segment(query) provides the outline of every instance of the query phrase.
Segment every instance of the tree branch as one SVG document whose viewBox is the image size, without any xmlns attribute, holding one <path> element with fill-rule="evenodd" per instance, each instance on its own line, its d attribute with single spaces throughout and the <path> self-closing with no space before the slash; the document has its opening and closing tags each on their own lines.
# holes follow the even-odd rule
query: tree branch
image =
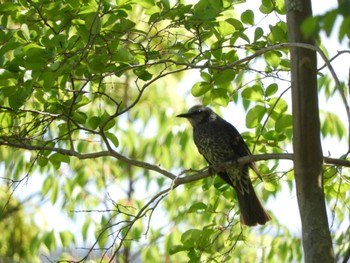
<svg viewBox="0 0 350 263">
<path fill-rule="evenodd" d="M 69 150 L 56 147 L 35 145 L 5 141 L 0 141 L 0 146 L 6 146 L 20 149 L 41 151 L 45 150 L 46 151 L 56 152 L 64 155 L 71 156 L 81 159 L 91 159 L 105 157 L 113 157 L 121 161 L 131 165 L 153 171 L 163 175 L 174 181 L 174 187 L 208 177 L 227 167 L 234 165 L 242 165 L 254 162 L 274 159 L 275 160 L 293 160 L 293 154 L 284 153 L 264 154 L 245 156 L 233 161 L 227 162 L 217 166 L 208 166 L 201 171 L 193 175 L 187 176 L 178 176 L 160 167 L 160 166 L 137 160 L 125 156 L 110 148 L 110 150 L 91 153 L 80 153 L 74 150 Z M 324 157 L 324 163 L 331 165 L 341 166 L 350 168 L 350 161 L 336 158 Z M 187 173 L 188 170 L 181 173 L 179 174 Z"/>
<path fill-rule="evenodd" d="M 219 165 L 213 166 L 209 166 L 197 173 L 193 175 L 178 177 L 174 180 L 174 188 L 180 185 L 192 182 L 209 177 L 224 169 L 233 165 L 242 165 L 247 164 L 253 162 L 271 160 L 289 160 L 293 161 L 293 154 L 281 153 L 275 154 L 265 154 L 253 155 L 241 157 L 236 160 L 223 163 Z M 341 166 L 350 168 L 350 161 L 346 160 L 339 159 L 327 157 L 324 157 L 324 163 L 331 165 Z"/>
</svg>

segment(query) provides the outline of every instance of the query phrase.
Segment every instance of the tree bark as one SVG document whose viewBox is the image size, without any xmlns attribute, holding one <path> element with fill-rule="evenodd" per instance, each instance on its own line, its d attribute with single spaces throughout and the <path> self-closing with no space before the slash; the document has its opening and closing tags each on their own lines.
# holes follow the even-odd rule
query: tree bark
<svg viewBox="0 0 350 263">
<path fill-rule="evenodd" d="M 327 217 L 323 187 L 322 160 L 322 150 L 320 138 L 320 126 L 318 102 L 317 77 L 317 60 L 315 51 L 299 48 L 291 48 L 292 103 L 293 125 L 294 166 L 297 196 L 298 203 L 302 226 L 302 238 L 305 262 L 334 262 L 334 255 Z M 305 39 L 300 31 L 301 25 L 304 19 L 312 15 L 311 0 L 285 0 L 287 11 L 287 21 L 289 38 L 289 42 L 294 42 L 314 44 L 313 39 Z"/>
</svg>

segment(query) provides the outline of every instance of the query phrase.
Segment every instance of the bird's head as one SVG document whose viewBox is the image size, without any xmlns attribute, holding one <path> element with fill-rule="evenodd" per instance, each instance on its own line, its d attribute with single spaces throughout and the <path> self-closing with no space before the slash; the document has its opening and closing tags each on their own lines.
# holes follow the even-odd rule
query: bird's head
<svg viewBox="0 0 350 263">
<path fill-rule="evenodd" d="M 218 115 L 209 108 L 201 105 L 196 105 L 189 109 L 190 110 L 186 113 L 180 114 L 176 116 L 188 119 L 192 126 L 195 127 L 199 124 L 209 122 L 218 118 Z"/>
</svg>

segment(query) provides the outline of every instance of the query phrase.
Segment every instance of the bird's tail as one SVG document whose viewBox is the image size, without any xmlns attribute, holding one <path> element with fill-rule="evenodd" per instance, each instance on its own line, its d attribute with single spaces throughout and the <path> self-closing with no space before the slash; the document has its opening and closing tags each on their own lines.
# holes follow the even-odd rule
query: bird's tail
<svg viewBox="0 0 350 263">
<path fill-rule="evenodd" d="M 267 213 L 260 202 L 255 192 L 251 182 L 249 182 L 247 191 L 240 191 L 236 188 L 237 197 L 240 209 L 241 216 L 241 220 L 242 224 L 249 226 L 254 226 L 258 224 L 263 225 L 272 218 L 267 214 Z"/>
</svg>

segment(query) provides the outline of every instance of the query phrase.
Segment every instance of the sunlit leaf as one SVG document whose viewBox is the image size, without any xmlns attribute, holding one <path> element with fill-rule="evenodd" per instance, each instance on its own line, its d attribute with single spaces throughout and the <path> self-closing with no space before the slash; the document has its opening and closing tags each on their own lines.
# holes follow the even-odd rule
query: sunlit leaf
<svg viewBox="0 0 350 263">
<path fill-rule="evenodd" d="M 211 84 L 207 82 L 198 82 L 194 84 L 191 90 L 192 95 L 196 97 L 202 96 L 203 95 L 207 92 L 212 88 Z"/>
<path fill-rule="evenodd" d="M 277 132 L 287 132 L 285 131 L 292 128 L 292 115 L 282 115 L 281 117 L 276 120 L 275 128 Z"/>
<path fill-rule="evenodd" d="M 231 34 L 235 32 L 236 28 L 231 24 L 226 21 L 222 21 L 218 24 L 220 25 L 219 28 L 218 28 L 222 36 L 226 36 Z"/>
<path fill-rule="evenodd" d="M 45 180 L 42 187 L 41 192 L 42 190 L 42 195 L 45 196 L 49 191 L 52 185 L 53 179 L 51 176 L 48 176 Z"/>
<path fill-rule="evenodd" d="M 217 89 L 212 89 L 210 95 L 211 93 L 212 101 L 220 105 L 225 106 L 229 103 L 229 98 L 226 90 L 221 88 L 215 88 Z"/>
<path fill-rule="evenodd" d="M 276 187 L 275 184 L 274 184 L 270 182 L 264 182 L 264 184 L 263 184 L 265 189 L 268 191 L 272 192 L 276 191 Z"/>
<path fill-rule="evenodd" d="M 255 105 L 254 107 L 249 110 L 246 116 L 246 125 L 248 128 L 252 128 L 257 127 L 260 123 L 266 112 L 266 108 L 260 105 Z"/>
<path fill-rule="evenodd" d="M 242 97 L 248 100 L 259 101 L 263 102 L 264 100 L 263 95 L 264 97 L 264 92 L 263 88 L 259 85 L 254 85 L 251 87 L 245 88 L 242 93 Z"/>
<path fill-rule="evenodd" d="M 268 14 L 272 12 L 274 8 L 273 3 L 271 0 L 262 0 L 259 10 L 264 14 Z"/>
<path fill-rule="evenodd" d="M 268 52 L 264 53 L 264 57 L 268 64 L 272 66 L 273 68 L 277 68 L 280 64 L 281 61 L 280 56 L 281 56 L 279 52 L 271 51 L 272 52 Z"/>
<path fill-rule="evenodd" d="M 61 231 L 59 234 L 63 247 L 69 247 L 69 246 L 74 239 L 74 237 L 73 233 L 72 233 L 68 231 Z"/>
<path fill-rule="evenodd" d="M 50 200 L 52 204 L 55 204 L 58 198 L 59 190 L 59 182 L 56 178 L 56 180 L 53 180 L 53 182 L 51 186 L 51 191 Z"/>
</svg>

